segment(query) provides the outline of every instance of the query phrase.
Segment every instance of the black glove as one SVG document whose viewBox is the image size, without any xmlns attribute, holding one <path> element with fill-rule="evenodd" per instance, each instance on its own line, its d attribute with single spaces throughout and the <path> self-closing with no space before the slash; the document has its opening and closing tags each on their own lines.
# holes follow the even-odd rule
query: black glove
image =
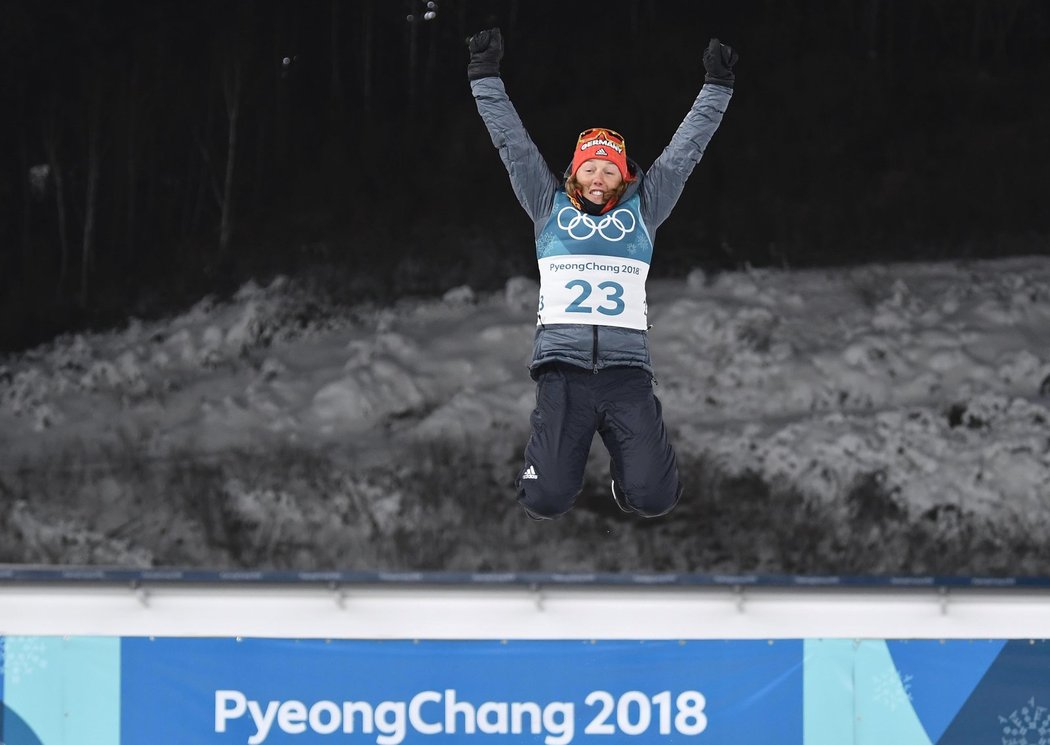
<svg viewBox="0 0 1050 745">
<path fill-rule="evenodd" d="M 467 42 L 470 58 L 467 69 L 468 80 L 472 81 L 489 77 L 499 77 L 499 64 L 503 54 L 503 43 L 500 28 L 496 27 L 491 29 L 480 31 L 469 38 Z"/>
<path fill-rule="evenodd" d="M 717 38 L 712 38 L 703 54 L 703 62 L 706 70 L 705 83 L 710 83 L 732 88 L 734 84 L 735 77 L 732 69 L 738 59 L 738 54 L 730 46 L 720 43 Z"/>
</svg>

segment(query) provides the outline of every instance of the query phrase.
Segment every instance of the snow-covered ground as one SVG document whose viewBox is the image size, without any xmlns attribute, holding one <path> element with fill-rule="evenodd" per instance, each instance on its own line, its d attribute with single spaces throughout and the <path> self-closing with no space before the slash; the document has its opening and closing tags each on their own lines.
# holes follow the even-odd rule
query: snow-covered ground
<svg viewBox="0 0 1050 745">
<path fill-rule="evenodd" d="M 500 294 L 476 295 L 469 287 L 453 288 L 440 300 L 405 300 L 391 308 L 322 302 L 291 280 L 244 287 L 230 302 L 202 301 L 180 316 L 105 333 L 72 336 L 0 361 L 0 538 L 23 553 L 0 560 L 159 563 L 397 564 L 387 549 L 353 554 L 315 550 L 323 541 L 389 542 L 401 525 L 436 525 L 425 512 L 453 509 L 440 501 L 409 504 L 403 490 L 414 477 L 411 460 L 448 458 L 488 470 L 479 504 L 536 541 L 566 529 L 521 520 L 510 486 L 524 443 L 535 390 L 526 369 L 534 326 L 536 283 L 515 277 Z M 1050 257 L 955 263 L 882 265 L 802 271 L 751 270 L 649 282 L 651 344 L 661 400 L 682 464 L 701 464 L 705 478 L 687 489 L 682 516 L 722 482 L 764 484 L 764 496 L 790 493 L 832 510 L 857 489 L 877 492 L 885 509 L 914 517 L 948 509 L 981 522 L 1042 530 L 1050 515 Z M 219 493 L 180 500 L 224 500 L 221 508 L 194 503 L 200 524 L 183 526 L 179 549 L 161 548 L 141 509 L 178 524 L 166 505 L 173 482 L 155 483 L 147 473 L 176 463 L 189 475 L 210 468 Z M 249 474 L 292 454 L 313 453 L 312 467 L 332 469 L 311 506 L 302 492 L 273 480 L 253 485 Z M 622 516 L 600 514 L 595 531 L 641 533 Z M 605 453 L 596 439 L 588 471 L 595 484 L 607 483 Z M 777 571 L 776 557 L 718 567 Z M 432 482 L 422 491 L 455 499 L 457 485 Z M 250 534 L 253 551 L 229 551 L 237 532 Z M 454 551 L 447 560 L 458 567 L 472 563 Z M 1019 570 L 1050 572 L 1041 559 Z M 325 538 L 326 518 L 342 526 Z M 228 462 L 241 462 L 240 474 L 223 469 Z M 573 560 L 553 551 L 548 563 Z M 711 567 L 663 564 L 701 572 Z M 470 510 L 444 517 L 471 520 Z M 281 550 L 295 532 L 295 549 Z M 368 526 L 352 525 L 367 512 Z"/>
</svg>

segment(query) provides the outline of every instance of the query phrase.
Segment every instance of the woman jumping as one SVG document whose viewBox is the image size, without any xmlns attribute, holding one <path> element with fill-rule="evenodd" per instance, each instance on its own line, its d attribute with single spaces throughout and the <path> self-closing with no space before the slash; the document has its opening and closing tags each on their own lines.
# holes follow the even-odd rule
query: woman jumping
<svg viewBox="0 0 1050 745">
<path fill-rule="evenodd" d="M 534 224 L 540 283 L 535 340 L 530 372 L 538 387 L 524 463 L 517 480 L 517 499 L 531 518 L 550 519 L 569 512 L 582 488 L 585 468 L 594 433 L 598 431 L 611 457 L 612 497 L 623 511 L 646 517 L 664 516 L 674 508 L 683 493 L 676 460 L 653 388 L 653 371 L 649 350 L 645 285 L 656 231 L 670 213 L 721 120 L 733 92 L 736 52 L 712 38 L 703 55 L 706 82 L 669 144 L 647 172 L 627 157 L 625 139 L 611 128 L 587 128 L 578 137 L 570 166 L 559 180 L 541 156 L 508 97 L 498 71 L 504 48 L 499 28 L 479 32 L 469 39 L 468 77 L 479 112 L 508 171 L 515 194 Z"/>
</svg>

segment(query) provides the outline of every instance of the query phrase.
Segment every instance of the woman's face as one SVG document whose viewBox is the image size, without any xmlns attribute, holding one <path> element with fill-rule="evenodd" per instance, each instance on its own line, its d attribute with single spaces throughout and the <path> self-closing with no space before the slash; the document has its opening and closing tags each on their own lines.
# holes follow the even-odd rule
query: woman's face
<svg viewBox="0 0 1050 745">
<path fill-rule="evenodd" d="M 582 195 L 590 201 L 599 204 L 604 204 L 611 198 L 623 180 L 619 170 L 613 163 L 603 159 L 591 159 L 583 163 L 577 171 L 575 176 L 577 183 L 581 186 Z"/>
</svg>

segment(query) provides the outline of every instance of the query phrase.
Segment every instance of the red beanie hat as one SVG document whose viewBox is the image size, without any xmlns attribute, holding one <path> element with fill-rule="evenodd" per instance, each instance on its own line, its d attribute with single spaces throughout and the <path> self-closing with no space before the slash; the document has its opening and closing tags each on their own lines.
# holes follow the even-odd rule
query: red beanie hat
<svg viewBox="0 0 1050 745">
<path fill-rule="evenodd" d="M 614 164 L 619 170 L 623 179 L 627 182 L 631 178 L 628 169 L 624 138 L 618 133 L 612 130 L 603 128 L 589 128 L 580 133 L 574 153 L 572 164 L 572 174 L 574 175 L 583 163 L 592 159 L 599 159 L 606 160 Z"/>
</svg>

